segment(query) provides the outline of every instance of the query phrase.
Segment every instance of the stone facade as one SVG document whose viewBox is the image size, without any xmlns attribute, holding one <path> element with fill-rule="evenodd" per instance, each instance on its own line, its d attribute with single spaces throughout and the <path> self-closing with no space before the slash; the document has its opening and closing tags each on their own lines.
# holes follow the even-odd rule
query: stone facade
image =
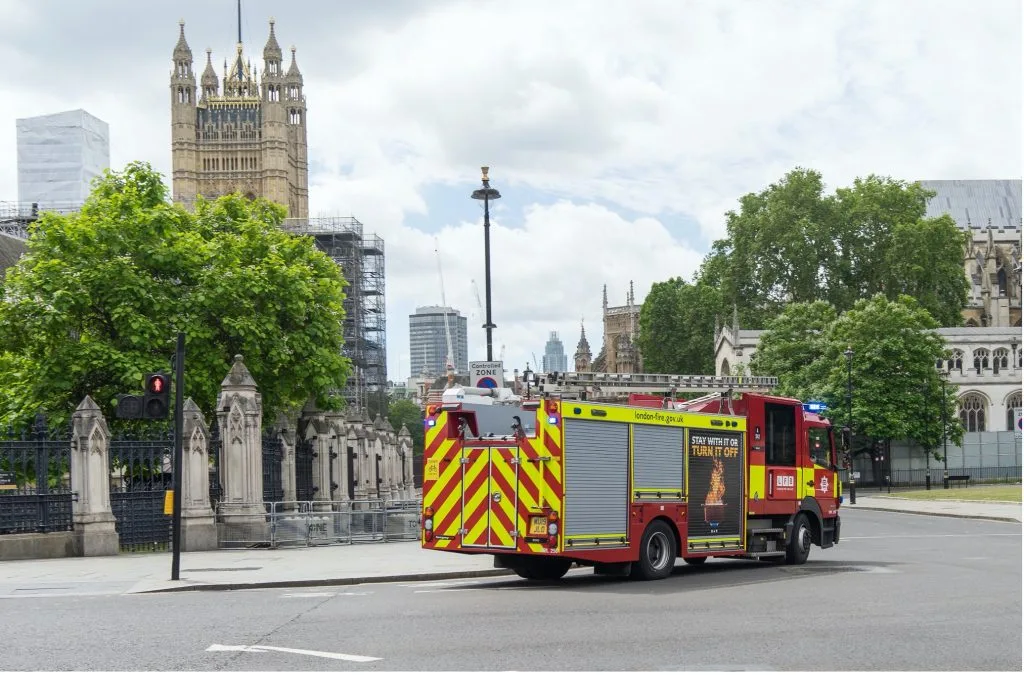
<svg viewBox="0 0 1024 675">
<path fill-rule="evenodd" d="M 970 282 L 969 299 L 963 310 L 964 324 L 969 327 L 1007 326 L 1020 327 L 1022 310 L 1021 299 L 1021 242 L 1022 232 L 1020 228 L 981 228 L 971 227 L 968 231 L 971 235 L 965 251 L 965 272 Z"/>
<path fill-rule="evenodd" d="M 603 346 L 591 365 L 593 372 L 631 373 L 643 372 L 643 360 L 637 342 L 639 330 L 639 317 L 641 305 L 635 304 L 633 282 L 630 282 L 626 305 L 610 307 L 608 301 L 607 285 L 603 290 L 602 314 L 603 318 Z"/>
<path fill-rule="evenodd" d="M 281 51 L 271 19 L 269 36 L 263 51 L 264 68 L 261 77 L 245 57 L 240 42 L 229 65 L 225 59 L 222 81 L 214 69 L 211 50 L 207 49 L 206 65 L 197 86 L 192 54 L 181 22 L 178 42 L 173 51 L 174 67 L 170 78 L 173 193 L 175 202 L 191 203 L 199 194 L 208 199 L 238 191 L 251 198 L 261 196 L 286 206 L 291 218 L 308 218 L 308 169 L 306 107 L 302 76 L 296 61 L 296 49 L 292 47 L 290 67 L 284 69 Z"/>
</svg>

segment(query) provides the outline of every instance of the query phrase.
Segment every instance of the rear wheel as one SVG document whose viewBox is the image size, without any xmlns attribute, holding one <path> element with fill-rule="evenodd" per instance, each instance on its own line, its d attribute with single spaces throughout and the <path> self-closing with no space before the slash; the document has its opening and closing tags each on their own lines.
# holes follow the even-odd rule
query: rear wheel
<svg viewBox="0 0 1024 675">
<path fill-rule="evenodd" d="M 571 566 L 571 561 L 560 559 L 551 559 L 540 558 L 524 561 L 523 565 L 518 565 L 512 569 L 518 575 L 524 579 L 542 581 L 553 581 L 562 578 L 568 571 Z"/>
<path fill-rule="evenodd" d="M 641 539 L 639 560 L 633 563 L 631 570 L 631 576 L 636 579 L 649 580 L 663 579 L 669 576 L 673 571 L 677 554 L 674 534 L 665 522 L 659 520 L 651 523 L 646 529 Z"/>
<path fill-rule="evenodd" d="M 812 542 L 812 536 L 808 519 L 806 515 L 802 512 L 797 514 L 794 520 L 792 528 L 792 536 L 786 548 L 786 563 L 799 565 L 805 563 L 808 558 Z"/>
</svg>

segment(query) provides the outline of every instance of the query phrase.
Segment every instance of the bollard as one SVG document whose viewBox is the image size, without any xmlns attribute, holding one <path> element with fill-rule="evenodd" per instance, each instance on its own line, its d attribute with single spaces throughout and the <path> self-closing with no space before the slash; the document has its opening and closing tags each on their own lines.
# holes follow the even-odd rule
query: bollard
<svg viewBox="0 0 1024 675">
<path fill-rule="evenodd" d="M 931 481 L 930 474 L 926 474 L 926 478 L 925 483 L 926 490 L 930 490 L 931 488 Z"/>
</svg>

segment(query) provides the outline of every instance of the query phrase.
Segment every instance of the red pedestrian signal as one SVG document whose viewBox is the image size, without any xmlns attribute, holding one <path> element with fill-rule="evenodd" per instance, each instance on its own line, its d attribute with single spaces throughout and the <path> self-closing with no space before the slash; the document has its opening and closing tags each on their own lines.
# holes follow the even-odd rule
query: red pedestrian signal
<svg viewBox="0 0 1024 675">
<path fill-rule="evenodd" d="M 144 383 L 143 414 L 143 419 L 164 419 L 168 417 L 169 411 L 169 386 L 170 382 L 169 375 L 164 373 L 151 373 L 146 375 Z"/>
</svg>

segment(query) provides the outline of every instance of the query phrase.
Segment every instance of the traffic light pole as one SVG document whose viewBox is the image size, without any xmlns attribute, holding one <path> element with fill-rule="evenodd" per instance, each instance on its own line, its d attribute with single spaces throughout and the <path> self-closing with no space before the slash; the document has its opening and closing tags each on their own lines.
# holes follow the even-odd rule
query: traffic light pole
<svg viewBox="0 0 1024 675">
<path fill-rule="evenodd" d="M 181 518 L 181 499 L 183 476 L 183 403 L 185 344 L 185 334 L 180 331 L 177 335 L 177 343 L 175 357 L 175 369 L 174 452 L 173 475 L 172 552 L 172 564 L 171 579 L 175 581 L 179 580 L 182 525 Z"/>
</svg>

